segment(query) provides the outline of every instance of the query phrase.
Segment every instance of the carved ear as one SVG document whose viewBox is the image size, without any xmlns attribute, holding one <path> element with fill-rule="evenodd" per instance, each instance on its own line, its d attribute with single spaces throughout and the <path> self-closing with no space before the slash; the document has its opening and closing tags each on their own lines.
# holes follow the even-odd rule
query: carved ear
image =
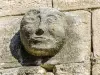
<svg viewBox="0 0 100 75">
<path fill-rule="evenodd" d="M 82 21 L 80 17 L 76 14 L 71 12 L 67 12 L 65 13 L 66 17 L 67 24 L 72 26 L 75 25 L 79 25 Z"/>
</svg>

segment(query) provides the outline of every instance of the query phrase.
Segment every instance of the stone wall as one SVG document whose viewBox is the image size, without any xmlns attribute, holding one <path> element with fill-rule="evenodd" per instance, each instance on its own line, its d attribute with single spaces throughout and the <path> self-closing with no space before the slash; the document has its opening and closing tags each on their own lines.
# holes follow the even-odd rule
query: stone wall
<svg viewBox="0 0 100 75">
<path fill-rule="evenodd" d="M 100 75 L 100 39 L 99 41 L 100 33 L 99 29 L 100 27 L 100 17 L 99 19 L 100 11 L 100 0 L 0 0 L 0 75 Z M 70 26 L 72 28 L 68 28 L 70 32 L 69 33 L 69 38 L 68 43 L 66 47 L 66 51 L 64 50 L 56 55 L 46 63 L 55 59 L 58 60 L 59 60 L 59 64 L 56 64 L 52 71 L 48 71 L 43 68 L 39 66 L 22 66 L 19 62 L 12 54 L 11 48 L 13 47 L 16 48 L 21 47 L 19 46 L 14 45 L 20 43 L 18 42 L 14 43 L 13 41 L 16 41 L 16 37 L 19 37 L 17 33 L 18 33 L 20 26 L 20 22 L 25 12 L 26 12 L 31 9 L 38 8 L 40 7 L 48 7 L 55 8 L 65 13 L 67 17 L 72 17 L 73 21 Z M 14 51 L 15 56 L 16 55 L 16 51 Z"/>
</svg>

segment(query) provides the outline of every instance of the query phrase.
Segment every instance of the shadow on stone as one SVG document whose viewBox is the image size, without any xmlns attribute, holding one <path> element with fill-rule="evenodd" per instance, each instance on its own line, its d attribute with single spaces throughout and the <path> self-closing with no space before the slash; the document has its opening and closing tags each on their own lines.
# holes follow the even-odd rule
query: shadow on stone
<svg viewBox="0 0 100 75">
<path fill-rule="evenodd" d="M 15 56 L 13 57 L 17 59 L 20 64 L 21 62 L 21 65 L 26 66 L 34 66 L 39 65 L 44 63 L 48 60 L 50 60 L 48 59 L 52 57 L 46 57 L 48 56 L 43 57 L 35 56 L 31 55 L 25 51 L 25 50 L 22 44 L 21 45 L 20 36 L 20 32 L 18 31 L 13 37 L 11 40 L 10 47 L 11 52 L 12 56 Z"/>
</svg>

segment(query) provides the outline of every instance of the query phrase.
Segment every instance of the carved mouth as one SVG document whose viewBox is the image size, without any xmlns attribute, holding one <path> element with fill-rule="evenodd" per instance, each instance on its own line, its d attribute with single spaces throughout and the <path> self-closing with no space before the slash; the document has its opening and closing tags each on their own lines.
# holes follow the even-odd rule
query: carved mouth
<svg viewBox="0 0 100 75">
<path fill-rule="evenodd" d="M 45 44 L 45 45 L 49 43 L 55 41 L 51 38 L 47 37 L 34 37 L 34 38 L 29 40 L 29 44 L 32 46 L 35 45 L 33 46 L 39 45 L 40 46 Z"/>
<path fill-rule="evenodd" d="M 34 37 L 34 39 L 47 39 L 44 37 Z"/>
<path fill-rule="evenodd" d="M 36 44 L 43 43 L 41 42 L 48 40 L 43 37 L 34 37 L 34 39 L 30 39 L 29 42 L 31 44 Z"/>
<path fill-rule="evenodd" d="M 51 39 L 53 38 L 45 37 L 47 38 L 43 37 L 34 37 L 34 38 L 29 40 L 29 43 L 30 47 L 35 49 L 42 50 L 51 49 L 51 45 L 56 42 L 54 41 L 56 40 Z M 53 46 L 54 46 L 54 45 L 53 44 Z"/>
<path fill-rule="evenodd" d="M 42 42 L 38 40 L 32 40 L 32 43 L 37 44 Z"/>
<path fill-rule="evenodd" d="M 49 38 L 45 37 L 34 37 L 34 40 L 37 40 L 42 42 L 43 41 L 51 40 Z"/>
<path fill-rule="evenodd" d="M 33 44 L 37 44 L 42 42 L 40 40 L 32 39 L 30 40 L 29 41 L 30 45 Z"/>
</svg>

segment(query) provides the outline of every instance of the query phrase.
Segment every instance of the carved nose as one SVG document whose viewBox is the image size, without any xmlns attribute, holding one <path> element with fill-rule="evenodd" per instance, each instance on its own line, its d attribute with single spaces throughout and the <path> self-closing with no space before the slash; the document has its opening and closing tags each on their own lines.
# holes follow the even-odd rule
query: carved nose
<svg viewBox="0 0 100 75">
<path fill-rule="evenodd" d="M 41 29 L 38 29 L 35 34 L 37 35 L 41 35 L 45 32 Z"/>
</svg>

